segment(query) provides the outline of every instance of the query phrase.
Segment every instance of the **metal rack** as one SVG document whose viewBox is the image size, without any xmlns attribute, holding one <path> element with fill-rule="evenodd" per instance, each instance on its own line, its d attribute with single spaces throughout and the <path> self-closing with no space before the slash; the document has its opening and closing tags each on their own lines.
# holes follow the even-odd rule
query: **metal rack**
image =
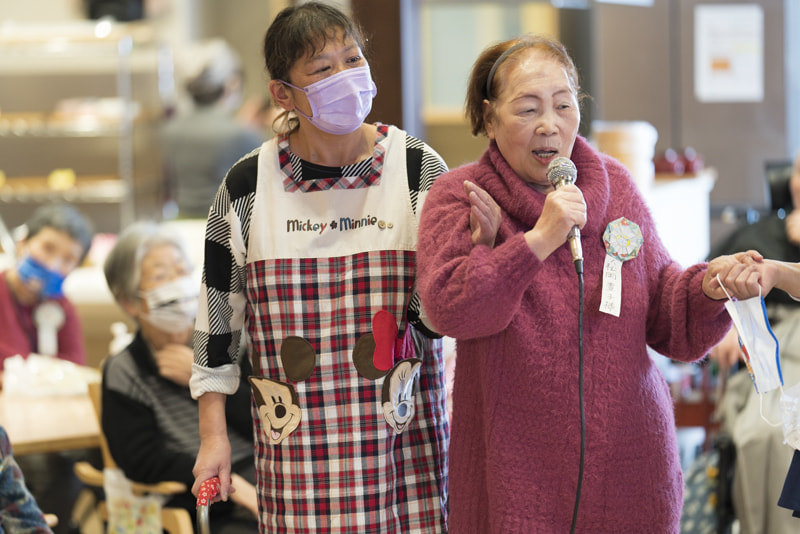
<svg viewBox="0 0 800 534">
<path fill-rule="evenodd" d="M 162 112 L 164 97 L 162 93 L 165 55 L 163 49 L 146 27 L 105 21 L 81 21 L 65 24 L 37 25 L 0 24 L 0 74 L 5 82 L 0 87 L 0 203 L 9 227 L 21 223 L 36 205 L 53 202 L 69 202 L 77 205 L 95 220 L 98 230 L 114 232 L 134 221 L 141 212 L 157 211 L 162 180 L 156 129 Z"/>
</svg>

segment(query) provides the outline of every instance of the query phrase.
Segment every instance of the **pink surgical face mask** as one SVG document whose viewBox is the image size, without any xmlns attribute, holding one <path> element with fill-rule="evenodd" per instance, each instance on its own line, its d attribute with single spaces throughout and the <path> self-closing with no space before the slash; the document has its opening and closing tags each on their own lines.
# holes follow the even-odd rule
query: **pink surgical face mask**
<svg viewBox="0 0 800 534">
<path fill-rule="evenodd" d="M 373 99 L 377 92 L 368 66 L 350 68 L 302 88 L 295 86 L 290 83 L 280 80 L 284 84 L 304 92 L 311 107 L 312 116 L 308 116 L 295 107 L 295 111 L 305 117 L 320 130 L 333 135 L 343 135 L 353 132 L 361 125 L 371 109 Z"/>
</svg>

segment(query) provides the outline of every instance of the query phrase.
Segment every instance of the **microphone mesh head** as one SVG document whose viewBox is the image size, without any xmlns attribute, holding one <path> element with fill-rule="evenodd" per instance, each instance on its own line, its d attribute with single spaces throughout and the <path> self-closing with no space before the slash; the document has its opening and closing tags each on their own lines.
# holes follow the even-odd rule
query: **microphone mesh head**
<svg viewBox="0 0 800 534">
<path fill-rule="evenodd" d="M 556 188 L 568 184 L 573 184 L 577 176 L 577 169 L 573 162 L 568 158 L 560 156 L 552 160 L 547 169 L 547 177 L 550 183 Z"/>
</svg>

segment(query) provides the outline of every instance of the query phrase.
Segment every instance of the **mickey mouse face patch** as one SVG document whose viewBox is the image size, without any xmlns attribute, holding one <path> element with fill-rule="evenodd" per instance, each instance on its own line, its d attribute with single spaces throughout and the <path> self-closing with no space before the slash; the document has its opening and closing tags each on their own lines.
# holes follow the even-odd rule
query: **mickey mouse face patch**
<svg viewBox="0 0 800 534">
<path fill-rule="evenodd" d="M 259 416 L 272 445 L 277 445 L 297 428 L 300 424 L 302 412 L 296 392 L 292 385 L 261 377 L 248 377 L 255 398 Z"/>
<path fill-rule="evenodd" d="M 422 360 L 415 358 L 415 351 L 410 328 L 406 329 L 403 336 L 398 338 L 398 328 L 395 317 L 381 309 L 372 319 L 372 331 L 360 337 L 356 342 L 352 351 L 352 362 L 361 378 L 374 381 L 384 378 L 381 393 L 381 410 L 386 421 L 397 434 L 402 433 L 412 421 L 415 413 L 415 400 Z M 278 444 L 293 432 L 300 424 L 302 411 L 295 388 L 290 384 L 263 377 L 249 377 L 260 419 L 272 445 Z M 281 343 L 280 358 L 287 379 L 296 382 L 308 380 L 314 374 L 318 356 L 312 344 L 306 339 L 290 335 Z"/>
</svg>

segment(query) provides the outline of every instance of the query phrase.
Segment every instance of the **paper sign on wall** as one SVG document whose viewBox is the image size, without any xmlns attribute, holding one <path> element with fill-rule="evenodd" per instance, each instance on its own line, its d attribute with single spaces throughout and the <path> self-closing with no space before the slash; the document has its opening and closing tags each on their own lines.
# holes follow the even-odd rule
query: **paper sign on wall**
<svg viewBox="0 0 800 534">
<path fill-rule="evenodd" d="M 694 72 L 695 76 L 694 90 L 696 99 L 701 102 L 761 102 L 764 97 L 764 16 L 762 6 L 755 4 L 717 4 L 713 5 L 697 5 L 694 10 L 695 34 Z"/>
</svg>

